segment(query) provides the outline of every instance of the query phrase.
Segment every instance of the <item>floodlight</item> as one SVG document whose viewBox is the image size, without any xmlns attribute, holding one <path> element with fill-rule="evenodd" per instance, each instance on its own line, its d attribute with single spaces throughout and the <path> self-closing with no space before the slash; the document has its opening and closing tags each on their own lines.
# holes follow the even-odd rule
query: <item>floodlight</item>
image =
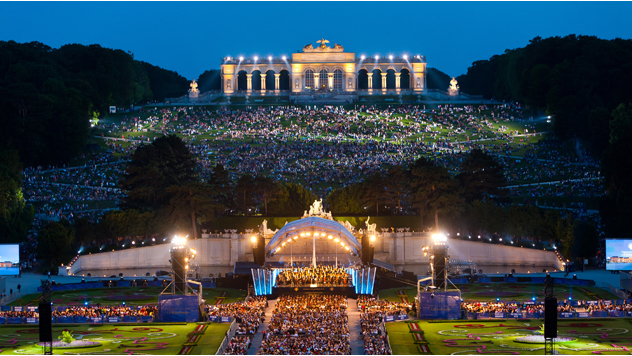
<svg viewBox="0 0 632 356">
<path fill-rule="evenodd" d="M 184 237 L 174 236 L 171 241 L 172 244 L 176 246 L 182 246 L 186 244 L 187 239 Z"/>
<path fill-rule="evenodd" d="M 331 240 L 333 239 L 333 236 L 332 235 L 328 235 L 328 239 Z"/>
<path fill-rule="evenodd" d="M 431 236 L 434 243 L 434 244 L 438 245 L 439 244 L 445 244 L 446 240 L 447 242 L 447 238 L 443 233 L 439 233 L 437 234 L 432 234 L 432 236 Z"/>
<path fill-rule="evenodd" d="M 350 250 L 349 246 L 345 246 L 346 251 L 347 250 Z"/>
<path fill-rule="evenodd" d="M 340 241 L 339 238 L 336 238 L 333 240 L 337 243 Z"/>
<path fill-rule="evenodd" d="M 376 236 L 374 235 L 370 235 L 370 240 L 371 242 L 375 242 L 376 240 Z"/>
<path fill-rule="evenodd" d="M 258 242 L 257 241 L 257 236 L 253 235 L 251 238 L 251 242 L 254 243 Z"/>
<path fill-rule="evenodd" d="M 295 240 L 299 238 L 298 237 L 297 235 L 293 235 L 295 236 L 293 237 Z"/>
<path fill-rule="evenodd" d="M 196 254 L 196 250 L 192 249 L 190 249 L 191 252 L 194 256 Z"/>
<path fill-rule="evenodd" d="M 279 252 L 281 249 L 281 247 L 278 247 L 276 250 L 276 252 Z"/>
</svg>

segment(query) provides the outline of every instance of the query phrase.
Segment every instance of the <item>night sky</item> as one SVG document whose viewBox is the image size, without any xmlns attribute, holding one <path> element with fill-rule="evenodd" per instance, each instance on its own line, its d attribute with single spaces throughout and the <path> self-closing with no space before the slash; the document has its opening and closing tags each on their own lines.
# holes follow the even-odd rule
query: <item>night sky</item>
<svg viewBox="0 0 632 356">
<path fill-rule="evenodd" d="M 38 41 L 55 48 L 69 43 L 94 44 L 132 52 L 135 58 L 179 73 L 189 79 L 197 78 L 204 70 L 218 69 L 223 56 L 288 55 L 323 37 L 331 42 L 341 44 L 346 51 L 369 55 L 425 54 L 428 65 L 455 76 L 465 73 L 473 61 L 487 59 L 506 50 L 525 46 L 534 37 L 564 36 L 571 34 L 596 36 L 603 39 L 632 38 L 632 25 L 627 21 L 632 9 L 632 2 L 0 2 L 0 40 L 23 42 Z"/>
</svg>

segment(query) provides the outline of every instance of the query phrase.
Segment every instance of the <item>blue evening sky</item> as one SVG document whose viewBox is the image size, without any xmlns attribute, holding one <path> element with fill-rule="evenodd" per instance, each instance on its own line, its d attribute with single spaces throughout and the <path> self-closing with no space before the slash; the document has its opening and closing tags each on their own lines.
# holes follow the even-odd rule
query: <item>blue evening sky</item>
<svg viewBox="0 0 632 356">
<path fill-rule="evenodd" d="M 510 49 L 526 46 L 533 37 L 565 36 L 569 34 L 590 35 L 605 39 L 632 38 L 632 27 L 627 19 L 632 12 L 632 2 L 153 2 L 0 2 L 0 40 L 23 42 L 38 41 L 55 48 L 70 43 L 93 44 L 133 52 L 136 58 L 179 73 L 189 79 L 197 78 L 204 70 L 218 68 L 222 56 L 287 55 L 323 37 L 334 43 L 342 44 L 347 51 L 370 55 L 423 54 L 430 67 L 436 67 L 453 77 L 465 73 L 473 61 L 485 59 Z"/>
</svg>

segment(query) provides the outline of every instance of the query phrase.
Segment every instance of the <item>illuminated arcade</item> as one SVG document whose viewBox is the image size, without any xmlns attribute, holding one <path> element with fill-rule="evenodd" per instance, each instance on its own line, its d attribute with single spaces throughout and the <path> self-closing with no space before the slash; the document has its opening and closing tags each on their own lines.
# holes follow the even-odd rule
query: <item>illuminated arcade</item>
<svg viewBox="0 0 632 356">
<path fill-rule="evenodd" d="M 230 95 L 238 92 L 255 93 L 262 95 L 278 95 L 282 92 L 291 91 L 292 94 L 321 92 L 355 93 L 363 90 L 368 94 L 391 91 L 397 92 L 420 93 L 426 89 L 426 57 L 418 54 L 357 54 L 353 52 L 346 52 L 342 45 L 334 43 L 333 47 L 326 45 L 331 42 L 323 38 L 315 48 L 311 43 L 291 55 L 270 56 L 227 56 L 222 59 L 221 68 L 223 94 Z"/>
</svg>

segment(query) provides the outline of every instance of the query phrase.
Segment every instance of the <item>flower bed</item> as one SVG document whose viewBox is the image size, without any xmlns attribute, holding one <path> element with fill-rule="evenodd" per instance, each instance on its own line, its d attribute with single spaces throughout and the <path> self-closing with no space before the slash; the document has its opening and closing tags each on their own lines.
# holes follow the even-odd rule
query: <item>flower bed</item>
<svg viewBox="0 0 632 356">
<path fill-rule="evenodd" d="M 522 343 L 527 343 L 536 344 L 545 343 L 545 339 L 543 335 L 529 335 L 527 336 L 519 337 L 514 340 L 515 342 Z M 571 342 L 578 340 L 576 338 L 570 337 L 559 337 L 554 339 L 555 344 L 556 343 L 560 343 Z"/>
<path fill-rule="evenodd" d="M 101 344 L 100 342 L 84 340 L 76 340 L 70 343 L 66 343 L 62 341 L 53 341 L 51 346 L 55 349 L 56 348 L 70 349 L 79 348 L 87 348 L 100 346 Z M 40 346 L 44 346 L 44 343 L 39 343 L 36 345 Z"/>
</svg>

